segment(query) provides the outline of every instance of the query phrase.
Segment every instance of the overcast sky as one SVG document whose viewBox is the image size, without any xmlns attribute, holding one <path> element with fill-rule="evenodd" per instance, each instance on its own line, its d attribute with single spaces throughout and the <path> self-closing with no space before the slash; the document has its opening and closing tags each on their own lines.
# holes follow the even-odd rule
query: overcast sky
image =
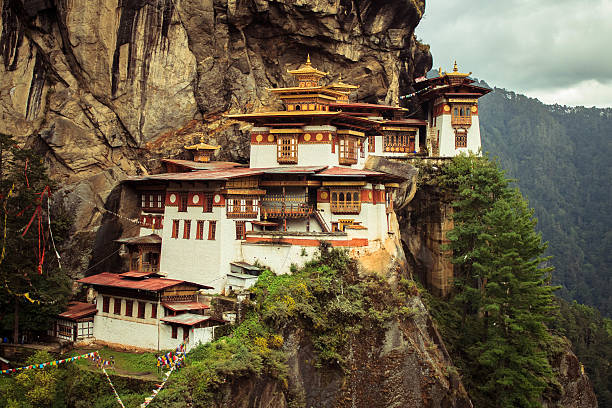
<svg viewBox="0 0 612 408">
<path fill-rule="evenodd" d="M 461 72 L 473 72 L 473 76 L 486 81 L 489 85 L 500 87 L 540 99 L 546 103 L 607 107 L 612 107 L 612 0 L 426 0 L 426 12 L 416 31 L 418 38 L 431 45 L 435 68 L 442 66 L 443 70 L 450 71 L 455 58 Z"/>
</svg>

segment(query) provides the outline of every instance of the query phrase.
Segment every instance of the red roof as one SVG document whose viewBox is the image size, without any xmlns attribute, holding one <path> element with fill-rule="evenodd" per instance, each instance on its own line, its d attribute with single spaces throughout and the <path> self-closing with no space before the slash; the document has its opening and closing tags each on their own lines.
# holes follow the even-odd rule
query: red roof
<svg viewBox="0 0 612 408">
<path fill-rule="evenodd" d="M 374 171 L 368 170 L 357 169 L 346 167 L 330 167 L 316 174 L 324 177 L 325 176 L 342 176 L 357 177 L 380 176 L 386 176 L 386 174 L 381 172 Z"/>
<path fill-rule="evenodd" d="M 145 236 L 131 237 L 121 238 L 114 241 L 116 242 L 126 244 L 161 244 L 162 239 L 159 235 L 155 234 L 150 234 Z"/>
<path fill-rule="evenodd" d="M 381 123 L 383 126 L 388 125 L 427 125 L 427 122 L 423 120 L 416 119 L 410 118 L 405 118 L 407 119 L 395 120 L 390 120 L 384 121 Z"/>
<path fill-rule="evenodd" d="M 159 277 L 159 275 L 155 272 L 149 272 L 133 271 L 129 271 L 124 273 L 122 273 L 118 275 L 124 278 L 144 278 L 150 276 Z"/>
<path fill-rule="evenodd" d="M 58 317 L 71 320 L 75 320 L 95 315 L 97 311 L 96 305 L 88 303 L 80 302 L 70 302 L 66 311 L 58 315 Z"/>
<path fill-rule="evenodd" d="M 225 323 L 225 321 L 208 316 L 200 315 L 189 313 L 184 313 L 179 315 L 173 316 L 169 316 L 159 319 L 162 321 L 171 324 L 176 324 L 189 326 L 193 326 L 199 323 L 209 320 L 216 321 L 221 323 Z"/>
<path fill-rule="evenodd" d="M 209 309 L 209 306 L 198 302 L 162 302 L 163 306 L 173 311 L 185 311 L 198 310 Z"/>
<path fill-rule="evenodd" d="M 182 173 L 166 173 L 142 176 L 132 177 L 128 178 L 126 181 L 164 180 L 189 181 L 205 181 L 218 180 L 222 181 L 234 178 L 263 174 L 263 169 L 255 169 L 239 167 L 222 170 L 201 170 Z"/>
<path fill-rule="evenodd" d="M 155 292 L 181 284 L 186 284 L 198 287 L 204 289 L 212 289 L 212 287 L 191 282 L 172 279 L 151 277 L 138 280 L 123 278 L 121 275 L 107 272 L 106 272 L 84 278 L 76 281 L 80 283 L 108 287 L 115 287 L 129 289 L 151 291 Z"/>
<path fill-rule="evenodd" d="M 174 164 L 195 170 L 219 170 L 232 168 L 239 167 L 245 167 L 246 165 L 234 162 L 217 161 L 205 162 L 192 161 L 188 160 L 172 159 L 162 159 L 162 163 L 163 162 Z"/>
<path fill-rule="evenodd" d="M 396 110 L 403 109 L 400 107 L 393 106 L 387 105 L 383 105 L 367 103 L 330 103 L 330 107 L 345 108 L 359 108 L 377 110 Z"/>
</svg>

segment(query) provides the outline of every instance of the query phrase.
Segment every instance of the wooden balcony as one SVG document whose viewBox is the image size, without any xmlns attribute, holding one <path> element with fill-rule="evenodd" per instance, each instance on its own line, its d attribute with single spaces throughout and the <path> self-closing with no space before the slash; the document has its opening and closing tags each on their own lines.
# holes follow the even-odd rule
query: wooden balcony
<svg viewBox="0 0 612 408">
<path fill-rule="evenodd" d="M 282 205 L 277 205 L 283 203 L 277 203 L 273 206 L 263 206 L 261 210 L 262 216 L 263 219 L 272 218 L 300 218 L 309 217 L 313 212 L 313 208 L 309 206 L 305 203 L 298 203 L 300 204 L 293 203 Z"/>
<path fill-rule="evenodd" d="M 257 210 L 253 210 L 255 211 L 244 211 L 246 212 L 237 211 L 227 212 L 227 218 L 246 218 L 244 219 L 253 218 L 257 218 L 258 214 Z"/>
<path fill-rule="evenodd" d="M 472 120 L 471 116 L 452 116 L 451 119 L 451 125 L 456 126 L 454 125 L 463 126 L 471 126 L 472 122 Z"/>
</svg>

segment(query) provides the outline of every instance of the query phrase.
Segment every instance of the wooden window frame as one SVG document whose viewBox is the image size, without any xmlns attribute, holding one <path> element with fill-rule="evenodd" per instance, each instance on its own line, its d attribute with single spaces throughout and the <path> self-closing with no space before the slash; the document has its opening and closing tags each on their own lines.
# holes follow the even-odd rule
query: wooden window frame
<svg viewBox="0 0 612 408">
<path fill-rule="evenodd" d="M 204 228 L 205 221 L 203 220 L 198 220 L 197 223 L 196 230 L 196 234 L 195 239 L 198 240 L 203 240 Z"/>
<path fill-rule="evenodd" d="M 144 191 L 140 193 L 140 208 L 145 211 L 151 211 L 155 212 L 161 210 L 163 210 L 164 206 L 164 196 L 161 192 L 157 191 Z"/>
<path fill-rule="evenodd" d="M 190 328 L 183 326 L 183 341 L 187 341 L 189 340 L 189 336 Z"/>
<path fill-rule="evenodd" d="M 361 189 L 330 189 L 330 209 L 333 214 L 359 214 L 361 211 Z M 350 193 L 350 199 L 346 199 Z"/>
<path fill-rule="evenodd" d="M 109 313 L 110 307 L 110 297 L 108 296 L 103 296 L 102 299 L 103 299 L 102 312 L 105 313 Z"/>
<path fill-rule="evenodd" d="M 178 193 L 178 212 L 187 212 L 188 202 L 188 198 L 189 196 L 187 192 L 182 192 Z"/>
<path fill-rule="evenodd" d="M 120 298 L 114 298 L 113 307 L 113 314 L 116 315 L 120 315 L 121 313 L 121 309 L 122 299 Z"/>
<path fill-rule="evenodd" d="M 473 105 L 469 104 L 464 104 L 458 103 L 460 104 L 454 104 L 451 109 L 451 125 L 463 125 L 470 126 L 472 121 L 471 118 L 472 112 L 471 114 L 471 109 Z"/>
<path fill-rule="evenodd" d="M 246 222 L 244 221 L 235 221 L 236 233 L 236 240 L 244 240 L 246 235 Z"/>
<path fill-rule="evenodd" d="M 173 220 L 172 232 L 171 237 L 172 238 L 178 239 L 179 232 L 180 226 L 180 220 Z"/>
<path fill-rule="evenodd" d="M 344 165 L 348 165 L 357 164 L 358 160 L 359 150 L 357 139 L 355 136 L 341 135 L 338 139 L 339 164 Z"/>
<path fill-rule="evenodd" d="M 206 213 L 212 213 L 213 211 L 213 206 L 214 194 L 212 193 L 204 193 L 203 196 L 203 212 Z"/>
<path fill-rule="evenodd" d="M 298 135 L 283 135 L 281 136 L 277 136 L 277 162 L 285 164 L 298 164 Z"/>
<path fill-rule="evenodd" d="M 185 239 L 190 239 L 191 227 L 191 220 L 184 220 L 183 223 L 183 234 L 182 238 Z"/>
<path fill-rule="evenodd" d="M 215 240 L 216 238 L 216 221 L 214 220 L 210 220 L 212 221 L 209 221 L 208 240 Z"/>
<path fill-rule="evenodd" d="M 146 307 L 146 303 L 144 302 L 138 301 L 138 306 L 137 317 L 141 319 L 145 319 Z"/>
<path fill-rule="evenodd" d="M 371 153 L 375 152 L 375 135 L 372 135 L 368 136 L 368 152 Z"/>
<path fill-rule="evenodd" d="M 258 196 L 233 196 L 230 198 L 226 199 L 226 214 L 227 218 L 257 218 L 259 213 L 259 209 L 260 201 Z"/>
<path fill-rule="evenodd" d="M 151 318 L 153 319 L 157 319 L 157 305 L 156 303 L 152 303 L 151 306 Z"/>
<path fill-rule="evenodd" d="M 467 139 L 468 133 L 466 129 L 465 132 L 459 132 L 459 129 L 455 129 L 455 149 L 462 148 L 467 148 Z"/>
<path fill-rule="evenodd" d="M 171 338 L 176 339 L 178 338 L 178 327 L 174 325 L 172 325 L 171 328 Z"/>
<path fill-rule="evenodd" d="M 127 300 L 126 298 L 126 305 L 125 312 L 125 316 L 130 317 L 134 316 L 133 315 L 133 300 Z"/>
</svg>

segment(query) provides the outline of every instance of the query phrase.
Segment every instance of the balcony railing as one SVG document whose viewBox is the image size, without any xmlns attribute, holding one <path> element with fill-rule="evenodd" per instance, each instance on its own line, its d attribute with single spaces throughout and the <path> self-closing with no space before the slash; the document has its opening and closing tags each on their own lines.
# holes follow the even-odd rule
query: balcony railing
<svg viewBox="0 0 612 408">
<path fill-rule="evenodd" d="M 227 218 L 257 218 L 258 214 L 257 210 L 252 210 L 254 211 L 243 211 L 245 212 L 237 211 L 228 211 L 227 214 Z"/>
<path fill-rule="evenodd" d="M 460 125 L 471 126 L 472 120 L 471 116 L 452 116 L 451 119 L 451 125 Z"/>
<path fill-rule="evenodd" d="M 306 217 L 310 216 L 313 212 L 313 207 L 309 206 L 305 203 L 285 203 L 283 206 L 283 203 L 274 203 L 274 205 L 267 206 L 264 202 L 264 205 L 261 210 L 262 218 L 299 218 Z"/>
<path fill-rule="evenodd" d="M 159 272 L 159 265 L 155 264 L 151 264 L 146 262 L 143 262 L 140 267 L 140 272 Z"/>
</svg>

